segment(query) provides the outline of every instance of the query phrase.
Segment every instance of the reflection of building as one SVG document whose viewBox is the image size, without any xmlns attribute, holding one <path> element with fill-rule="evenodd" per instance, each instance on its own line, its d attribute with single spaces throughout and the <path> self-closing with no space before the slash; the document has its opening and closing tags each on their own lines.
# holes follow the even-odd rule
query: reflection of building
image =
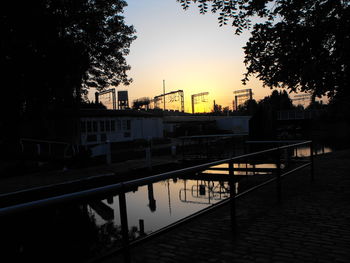
<svg viewBox="0 0 350 263">
<path fill-rule="evenodd" d="M 129 110 L 81 110 L 80 119 L 80 137 L 82 145 L 88 145 L 99 144 L 107 141 L 112 142 L 133 141 L 131 140 L 142 139 L 163 138 L 163 123 L 162 118 L 149 113 L 137 111 Z"/>
<path fill-rule="evenodd" d="M 196 204 L 210 204 L 229 197 L 229 191 L 228 182 L 216 181 L 218 182 L 212 181 L 196 180 L 196 184 L 193 184 L 187 187 L 186 180 L 184 180 L 184 186 L 179 192 L 179 198 L 181 202 Z"/>
<path fill-rule="evenodd" d="M 149 184 L 147 185 L 148 189 L 148 195 L 149 203 L 149 207 L 151 211 L 152 212 L 156 211 L 156 201 L 154 197 L 153 184 Z"/>
</svg>

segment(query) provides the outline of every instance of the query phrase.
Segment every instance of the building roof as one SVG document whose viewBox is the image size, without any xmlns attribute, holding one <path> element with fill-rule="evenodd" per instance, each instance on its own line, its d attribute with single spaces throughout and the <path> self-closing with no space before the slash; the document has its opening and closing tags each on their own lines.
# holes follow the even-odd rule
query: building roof
<svg viewBox="0 0 350 263">
<path fill-rule="evenodd" d="M 115 110 L 95 109 L 83 109 L 81 110 L 80 111 L 80 117 L 147 117 L 162 117 L 158 114 L 156 114 L 148 112 L 135 110 L 130 109 L 124 110 Z"/>
<path fill-rule="evenodd" d="M 199 116 L 193 115 L 191 116 L 166 116 L 163 118 L 164 122 L 171 123 L 175 123 L 194 122 L 213 122 L 220 119 L 249 119 L 252 117 L 250 116 L 215 116 L 211 115 Z"/>
</svg>

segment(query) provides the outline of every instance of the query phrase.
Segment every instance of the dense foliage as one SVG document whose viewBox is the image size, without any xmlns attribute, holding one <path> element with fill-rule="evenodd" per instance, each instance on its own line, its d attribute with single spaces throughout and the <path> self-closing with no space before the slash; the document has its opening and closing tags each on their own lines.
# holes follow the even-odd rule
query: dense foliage
<svg viewBox="0 0 350 263">
<path fill-rule="evenodd" d="M 73 93 L 79 94 L 82 88 L 94 87 L 103 88 L 110 85 L 127 84 L 131 82 L 126 73 L 129 68 L 124 57 L 129 53 L 129 47 L 134 37 L 134 27 L 124 25 L 124 18 L 120 15 L 127 3 L 121 0 L 95 1 L 82 0 L 74 1 L 57 0 L 59 1 L 41 0 L 39 1 L 24 1 L 20 3 L 13 1 L 2 8 L 1 15 L 2 53 L 1 58 L 6 83 L 16 87 L 16 92 L 28 103 L 33 98 L 55 101 L 60 100 L 70 100 Z"/>
<path fill-rule="evenodd" d="M 6 113 L 0 124 L 7 127 L 3 136 L 7 140 L 17 132 L 20 117 L 33 118 L 41 122 L 45 119 L 48 111 L 54 109 L 76 108 L 89 86 L 101 89 L 110 85 L 129 84 L 131 80 L 126 74 L 130 67 L 126 62 L 125 57 L 129 52 L 129 47 L 134 38 L 134 27 L 125 25 L 124 18 L 121 14 L 127 3 L 123 0 L 38 0 L 36 1 L 9 1 L 1 7 L 0 15 L 1 27 L 1 54 L 0 58 L 2 73 L 2 98 L 11 102 L 1 111 Z"/>
<path fill-rule="evenodd" d="M 203 0 L 178 0 L 186 10 L 192 2 L 197 3 L 201 13 L 207 12 L 210 6 L 212 12 L 219 13 L 219 25 L 227 24 L 230 19 L 238 34 L 244 29 L 252 29 L 252 34 L 245 48 L 245 62 L 247 70 L 243 82 L 248 81 L 250 76 L 255 75 L 262 81 L 264 85 L 272 88 L 279 87 L 286 88 L 292 91 L 305 91 L 310 92 L 315 96 L 327 95 L 333 100 L 349 100 L 350 86 L 350 1 L 344 0 L 232 0 L 215 0 L 211 1 Z"/>
</svg>

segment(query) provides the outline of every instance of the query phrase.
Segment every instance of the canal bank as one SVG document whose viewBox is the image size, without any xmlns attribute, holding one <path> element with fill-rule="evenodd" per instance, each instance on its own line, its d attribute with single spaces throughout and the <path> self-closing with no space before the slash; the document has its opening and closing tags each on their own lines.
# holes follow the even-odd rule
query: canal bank
<svg viewBox="0 0 350 263">
<path fill-rule="evenodd" d="M 132 262 L 260 262 L 347 262 L 350 257 L 350 213 L 348 200 L 350 200 L 350 179 L 348 175 L 350 171 L 350 150 L 346 150 L 315 157 L 315 181 L 311 183 L 308 168 L 283 179 L 282 203 L 277 203 L 276 198 L 276 186 L 271 184 L 251 194 L 237 200 L 237 212 L 238 232 L 232 236 L 229 207 L 225 206 L 180 226 L 131 249 L 130 253 Z M 107 258 L 99 262 L 115 262 L 123 259 L 120 255 Z"/>
</svg>

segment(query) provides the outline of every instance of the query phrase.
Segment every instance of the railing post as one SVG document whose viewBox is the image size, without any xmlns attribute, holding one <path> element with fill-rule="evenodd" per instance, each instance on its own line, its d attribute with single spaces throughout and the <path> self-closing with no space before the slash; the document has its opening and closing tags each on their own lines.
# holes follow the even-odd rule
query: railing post
<svg viewBox="0 0 350 263">
<path fill-rule="evenodd" d="M 125 192 L 121 192 L 119 195 L 119 206 L 121 222 L 122 241 L 124 260 L 126 262 L 130 262 L 129 243 L 128 226 L 127 213 L 126 200 L 125 196 Z"/>
<path fill-rule="evenodd" d="M 235 143 L 234 137 L 231 137 L 231 145 L 230 149 L 231 147 L 230 152 L 230 157 L 232 157 L 236 156 Z"/>
<path fill-rule="evenodd" d="M 206 159 L 209 160 L 209 138 L 206 138 Z"/>
<path fill-rule="evenodd" d="M 237 229 L 236 214 L 236 189 L 235 184 L 236 182 L 234 172 L 234 164 L 232 158 L 229 162 L 229 173 L 230 197 L 230 205 L 231 223 L 233 233 L 236 233 Z"/>
<path fill-rule="evenodd" d="M 310 171 L 311 181 L 314 181 L 314 152 L 313 141 L 311 141 L 310 144 L 310 159 L 311 167 Z"/>
<path fill-rule="evenodd" d="M 282 195 L 281 179 L 281 157 L 280 148 L 278 147 L 276 155 L 276 166 L 277 170 L 276 177 L 277 197 L 277 201 L 280 202 L 281 200 Z"/>
<path fill-rule="evenodd" d="M 184 162 L 185 158 L 185 150 L 184 143 L 185 145 L 184 140 L 186 139 L 182 138 L 182 162 Z"/>
<path fill-rule="evenodd" d="M 140 236 L 145 236 L 144 225 L 144 220 L 143 219 L 139 219 L 139 232 Z"/>
</svg>

